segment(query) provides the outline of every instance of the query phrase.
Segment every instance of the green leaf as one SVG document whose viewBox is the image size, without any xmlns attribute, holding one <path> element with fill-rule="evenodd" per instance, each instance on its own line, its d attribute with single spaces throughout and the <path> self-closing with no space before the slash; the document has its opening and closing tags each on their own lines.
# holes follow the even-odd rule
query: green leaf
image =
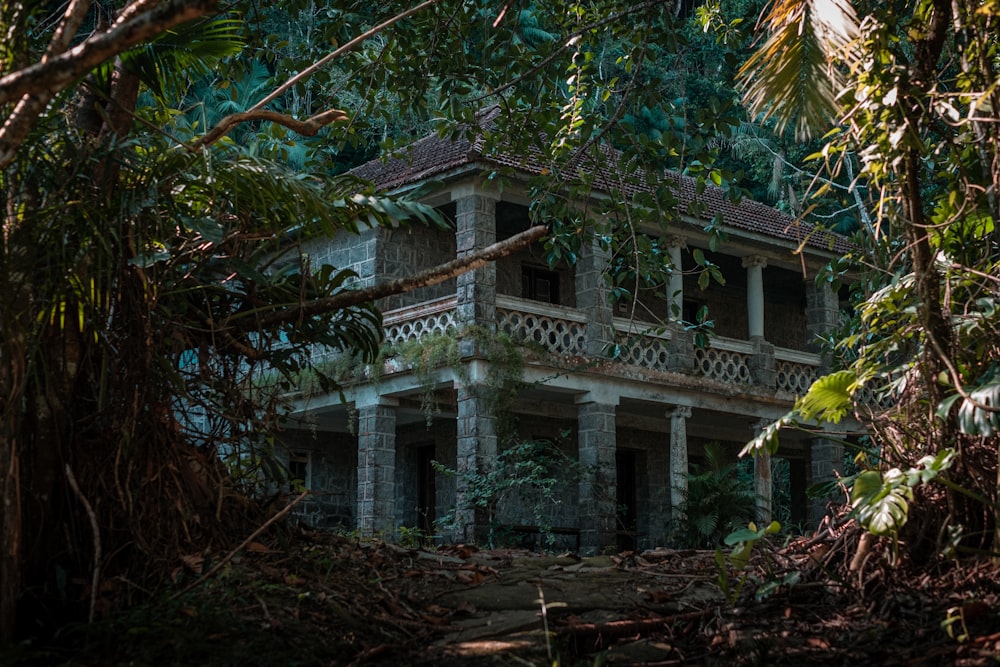
<svg viewBox="0 0 1000 667">
<path fill-rule="evenodd" d="M 851 371 L 845 370 L 829 374 L 817 379 L 803 397 L 797 402 L 796 409 L 805 420 L 816 420 L 834 423 L 839 423 L 853 408 L 852 394 L 856 384 L 856 375 Z"/>
<path fill-rule="evenodd" d="M 875 470 L 869 470 L 861 473 L 856 478 L 851 490 L 851 495 L 852 505 L 856 507 L 872 498 L 882 490 L 883 483 L 881 474 Z"/>
<path fill-rule="evenodd" d="M 859 522 L 874 535 L 879 536 L 894 534 L 906 523 L 908 516 L 908 499 L 912 498 L 912 490 L 905 485 L 886 489 L 869 503 L 863 507 L 859 513 Z"/>
<path fill-rule="evenodd" d="M 980 387 L 969 392 L 969 399 L 963 399 L 958 413 L 957 422 L 960 430 L 965 434 L 986 437 L 991 437 L 1000 432 L 1000 383 L 995 382 Z M 992 409 L 985 409 L 979 405 L 985 406 Z"/>
</svg>

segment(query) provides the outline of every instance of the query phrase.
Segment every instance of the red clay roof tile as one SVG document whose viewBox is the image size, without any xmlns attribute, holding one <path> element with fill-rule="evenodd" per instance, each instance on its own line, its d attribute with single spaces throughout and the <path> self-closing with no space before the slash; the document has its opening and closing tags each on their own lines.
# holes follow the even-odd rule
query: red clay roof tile
<svg viewBox="0 0 1000 667">
<path fill-rule="evenodd" d="M 438 176 L 464 166 L 507 167 L 529 175 L 538 175 L 555 167 L 537 151 L 532 150 L 526 155 L 518 156 L 499 149 L 486 152 L 481 134 L 475 142 L 463 137 L 455 139 L 431 134 L 405 147 L 386 160 L 379 159 L 368 162 L 352 170 L 353 175 L 372 182 L 379 190 L 388 191 Z M 708 184 L 698 196 L 695 179 L 675 172 L 666 172 L 665 179 L 673 180 L 680 210 L 687 211 L 690 204 L 696 201 L 705 207 L 698 216 L 707 222 L 717 214 L 722 214 L 723 227 L 746 231 L 785 240 L 804 241 L 809 247 L 842 253 L 852 250 L 852 244 L 844 237 L 803 222 L 796 223 L 794 218 L 762 203 L 745 198 L 734 204 L 722 188 Z M 622 195 L 631 197 L 644 190 L 652 192 L 653 188 L 630 181 L 617 188 L 612 185 L 616 179 L 605 167 L 584 166 L 594 178 L 595 188 L 606 192 L 617 189 Z M 489 124 L 494 114 L 485 114 L 482 122 Z"/>
</svg>

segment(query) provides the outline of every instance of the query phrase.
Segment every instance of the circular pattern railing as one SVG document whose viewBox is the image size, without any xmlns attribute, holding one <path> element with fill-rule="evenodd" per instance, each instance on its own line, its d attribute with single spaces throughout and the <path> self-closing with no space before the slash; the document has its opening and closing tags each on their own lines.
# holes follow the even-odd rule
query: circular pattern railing
<svg viewBox="0 0 1000 667">
<path fill-rule="evenodd" d="M 695 348 L 696 367 L 703 376 L 725 382 L 744 384 L 752 384 L 749 362 L 750 355 L 738 352 L 713 348 L 706 349 Z"/>
<path fill-rule="evenodd" d="M 497 313 L 499 329 L 516 340 L 533 341 L 552 353 L 576 355 L 583 354 L 585 350 L 585 329 L 582 323 L 554 317 L 502 309 L 497 309 Z"/>
<path fill-rule="evenodd" d="M 796 395 L 804 395 L 817 377 L 817 368 L 814 366 L 795 362 L 779 360 L 776 365 L 776 384 L 778 389 L 787 391 Z"/>
<path fill-rule="evenodd" d="M 385 338 L 387 342 L 398 343 L 416 340 L 426 335 L 446 334 L 456 329 L 455 318 L 455 309 L 441 311 L 410 319 L 401 320 L 385 326 Z"/>
</svg>

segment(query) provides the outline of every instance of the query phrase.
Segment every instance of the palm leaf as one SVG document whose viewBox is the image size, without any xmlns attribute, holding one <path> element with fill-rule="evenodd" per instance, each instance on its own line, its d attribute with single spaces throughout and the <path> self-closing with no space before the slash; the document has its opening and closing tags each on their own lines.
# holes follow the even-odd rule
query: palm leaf
<svg viewBox="0 0 1000 667">
<path fill-rule="evenodd" d="M 167 97 L 178 97 L 194 78 L 202 77 L 213 71 L 217 64 L 224 58 L 238 54 L 244 45 L 242 37 L 243 22 L 235 18 L 220 17 L 187 24 L 164 33 L 156 40 L 123 54 L 123 60 L 127 67 L 138 73 L 144 84 L 161 100 Z"/>
<path fill-rule="evenodd" d="M 839 114 L 837 96 L 843 88 L 843 80 L 834 63 L 847 57 L 848 51 L 858 32 L 857 17 L 846 0 L 776 0 L 763 22 L 770 36 L 738 72 L 737 79 L 747 106 L 764 120 L 774 118 L 779 133 L 792 124 L 797 139 L 807 139 L 815 132 L 825 130 Z"/>
</svg>

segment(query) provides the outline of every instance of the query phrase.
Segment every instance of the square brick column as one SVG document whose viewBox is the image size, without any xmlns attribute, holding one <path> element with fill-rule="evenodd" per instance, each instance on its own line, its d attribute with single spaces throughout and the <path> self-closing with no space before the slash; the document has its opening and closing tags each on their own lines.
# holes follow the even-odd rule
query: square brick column
<svg viewBox="0 0 1000 667">
<path fill-rule="evenodd" d="M 496 242 L 496 197 L 477 192 L 456 199 L 456 245 L 458 258 L 465 257 Z M 477 325 L 492 331 L 496 326 L 496 266 L 492 262 L 483 267 L 463 273 L 457 277 L 457 319 L 464 325 Z"/>
<path fill-rule="evenodd" d="M 596 239 L 582 245 L 576 266 L 575 286 L 577 299 L 577 307 L 586 313 L 586 353 L 593 356 L 606 356 L 608 347 L 614 340 L 613 314 L 609 298 L 609 287 L 605 278 L 609 268 L 611 250 L 601 247 Z"/>
<path fill-rule="evenodd" d="M 391 536 L 395 529 L 396 402 L 388 399 L 381 399 L 377 402 L 358 406 L 358 459 L 357 526 L 362 535 L 370 536 L 377 535 Z"/>
<path fill-rule="evenodd" d="M 825 281 L 817 285 L 815 281 L 808 281 L 806 285 L 806 292 L 807 350 L 814 352 L 822 352 L 822 340 L 837 327 L 839 319 L 839 299 L 829 283 Z M 829 372 L 829 360 L 823 358 L 822 372 Z"/>
<path fill-rule="evenodd" d="M 579 519 L 581 551 L 590 554 L 600 553 L 604 548 L 616 546 L 616 520 L 617 516 L 616 499 L 616 489 L 617 475 L 615 463 L 616 441 L 616 404 L 597 402 L 585 395 L 578 400 L 578 433 L 579 461 L 584 470 L 584 477 L 579 484 Z"/>
<path fill-rule="evenodd" d="M 456 490 L 455 541 L 482 542 L 488 537 L 490 519 L 484 508 L 475 508 L 470 487 L 476 474 L 487 474 L 496 464 L 497 448 L 496 417 L 492 414 L 490 403 L 483 397 L 488 388 L 481 385 L 461 385 L 457 391 L 457 433 Z"/>
<path fill-rule="evenodd" d="M 670 495 L 671 515 L 675 523 L 679 525 L 685 520 L 681 509 L 687 498 L 689 465 L 688 448 L 686 429 L 686 421 L 692 414 L 690 406 L 678 406 L 666 414 L 670 417 L 670 439 L 669 443 L 670 461 Z"/>
<path fill-rule="evenodd" d="M 836 480 L 838 473 L 842 472 L 844 455 L 844 445 L 825 438 L 816 438 L 811 441 L 810 456 L 811 460 L 810 471 L 810 485 Z M 826 512 L 826 504 L 829 498 L 813 498 L 810 503 L 808 518 L 811 525 L 817 525 Z"/>
</svg>

